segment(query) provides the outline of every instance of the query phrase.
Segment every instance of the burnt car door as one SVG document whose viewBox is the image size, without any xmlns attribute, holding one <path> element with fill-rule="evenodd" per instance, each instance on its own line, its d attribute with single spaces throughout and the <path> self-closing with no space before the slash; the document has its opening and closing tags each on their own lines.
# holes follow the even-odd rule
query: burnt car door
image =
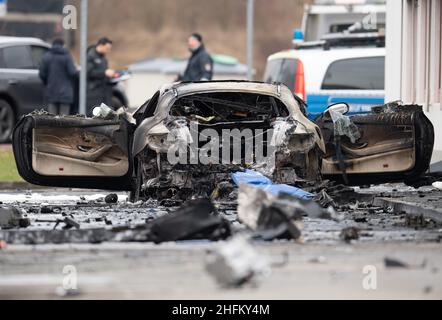
<svg viewBox="0 0 442 320">
<path fill-rule="evenodd" d="M 13 135 L 13 149 L 18 170 L 21 176 L 28 182 L 36 185 L 62 187 L 77 188 L 119 190 L 132 190 L 131 139 L 134 126 L 124 119 L 108 120 L 83 118 L 79 117 L 61 117 L 45 114 L 31 114 L 21 119 L 14 130 Z"/>
<path fill-rule="evenodd" d="M 326 153 L 322 160 L 322 174 L 324 178 L 338 181 L 354 185 L 361 185 L 399 181 L 404 182 L 411 182 L 419 177 L 428 170 L 431 160 L 434 142 L 434 131 L 432 123 L 425 115 L 420 105 L 403 105 L 392 103 L 373 108 L 371 113 L 353 116 L 349 117 L 345 116 L 345 104 L 341 103 L 331 107 L 315 120 L 316 124 L 321 128 L 326 145 Z"/>
</svg>

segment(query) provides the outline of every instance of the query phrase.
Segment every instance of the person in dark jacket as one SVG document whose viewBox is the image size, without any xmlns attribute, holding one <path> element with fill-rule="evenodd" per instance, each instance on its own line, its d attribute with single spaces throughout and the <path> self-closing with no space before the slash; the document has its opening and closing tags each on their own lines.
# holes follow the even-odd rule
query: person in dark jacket
<svg viewBox="0 0 442 320">
<path fill-rule="evenodd" d="M 187 67 L 183 75 L 178 77 L 178 81 L 208 81 L 212 80 L 213 74 L 213 61 L 211 57 L 207 52 L 204 45 L 203 40 L 201 35 L 197 33 L 193 33 L 188 39 L 188 47 L 191 52 L 191 56 L 188 62 Z"/>
<path fill-rule="evenodd" d="M 117 76 L 117 73 L 113 70 L 108 68 L 108 62 L 106 56 L 112 49 L 112 41 L 107 38 L 101 38 L 96 45 L 89 49 L 87 59 L 87 108 L 88 115 L 91 115 L 94 107 L 99 106 L 103 103 L 109 106 L 111 105 L 112 93 L 112 88 L 110 82 L 111 79 Z"/>
<path fill-rule="evenodd" d="M 64 47 L 64 41 L 61 39 L 54 40 L 52 48 L 44 55 L 39 70 L 39 76 L 45 85 L 46 91 L 46 97 L 48 104 L 48 111 L 53 114 L 69 115 L 71 106 L 74 102 L 74 82 L 77 77 L 78 72 L 71 55 L 68 50 Z"/>
</svg>

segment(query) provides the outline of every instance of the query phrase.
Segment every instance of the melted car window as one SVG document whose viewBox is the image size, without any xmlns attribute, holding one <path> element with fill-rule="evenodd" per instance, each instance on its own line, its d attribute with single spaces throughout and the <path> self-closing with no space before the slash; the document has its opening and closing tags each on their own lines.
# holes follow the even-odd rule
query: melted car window
<svg viewBox="0 0 442 320">
<path fill-rule="evenodd" d="M 198 94 L 184 97 L 177 100 L 171 110 L 171 115 L 176 116 L 196 117 L 202 118 L 209 122 L 242 120 L 246 121 L 261 120 L 267 120 L 278 117 L 287 117 L 289 113 L 285 105 L 280 100 L 270 96 L 257 94 L 243 93 L 212 93 L 208 94 Z"/>
</svg>

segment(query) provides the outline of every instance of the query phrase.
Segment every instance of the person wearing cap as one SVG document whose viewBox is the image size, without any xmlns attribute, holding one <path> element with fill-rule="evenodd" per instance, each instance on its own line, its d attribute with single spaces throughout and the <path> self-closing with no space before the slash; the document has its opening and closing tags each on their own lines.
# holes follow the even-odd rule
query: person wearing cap
<svg viewBox="0 0 442 320">
<path fill-rule="evenodd" d="M 106 55 L 111 52 L 113 42 L 105 37 L 98 40 L 97 44 L 89 49 L 87 59 L 87 114 L 91 115 L 94 107 L 99 106 L 103 103 L 109 106 L 111 105 L 112 97 L 112 88 L 110 84 L 111 79 L 117 76 L 116 71 L 108 68 L 108 62 Z"/>
<path fill-rule="evenodd" d="M 191 52 L 191 56 L 188 62 L 187 66 L 183 75 L 178 77 L 177 81 L 208 81 L 212 80 L 213 74 L 213 61 L 211 57 L 207 52 L 204 45 L 202 36 L 197 33 L 193 33 L 188 39 L 188 47 Z"/>
<path fill-rule="evenodd" d="M 39 75 L 45 86 L 45 92 L 46 100 L 48 103 L 48 112 L 58 115 L 69 115 L 70 113 L 71 106 L 74 102 L 74 82 L 78 75 L 78 72 L 71 55 L 68 50 L 64 47 L 64 39 L 55 39 L 51 48 L 43 57 L 39 70 Z"/>
</svg>

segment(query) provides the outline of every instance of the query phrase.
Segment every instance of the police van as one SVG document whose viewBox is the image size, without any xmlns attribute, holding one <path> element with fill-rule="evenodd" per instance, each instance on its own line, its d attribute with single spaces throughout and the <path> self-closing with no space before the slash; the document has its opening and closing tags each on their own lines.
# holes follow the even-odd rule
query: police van
<svg viewBox="0 0 442 320">
<path fill-rule="evenodd" d="M 279 52 L 268 57 L 264 78 L 264 82 L 280 82 L 292 89 L 295 94 L 307 103 L 307 111 L 309 118 L 313 119 L 322 112 L 330 105 L 337 102 L 347 102 L 350 106 L 350 114 L 364 113 L 370 110 L 372 106 L 384 104 L 384 92 L 385 36 L 376 31 L 371 33 L 346 33 L 325 35 L 320 41 L 304 42 L 297 43 L 294 49 Z"/>
</svg>

